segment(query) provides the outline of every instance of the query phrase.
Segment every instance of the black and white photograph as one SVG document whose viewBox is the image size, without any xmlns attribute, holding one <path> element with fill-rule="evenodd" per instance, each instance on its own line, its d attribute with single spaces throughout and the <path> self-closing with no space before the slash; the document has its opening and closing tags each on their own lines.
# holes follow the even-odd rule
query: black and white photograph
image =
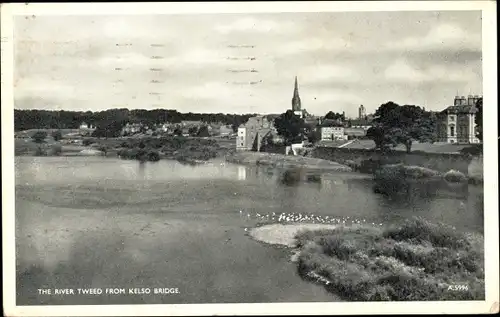
<svg viewBox="0 0 500 317">
<path fill-rule="evenodd" d="M 496 3 L 492 1 L 354 2 L 242 2 L 238 3 L 18 4 L 2 5 L 2 147 L 4 310 L 8 316 L 86 315 L 315 314 L 450 312 L 498 313 L 498 189 L 496 57 Z"/>
</svg>

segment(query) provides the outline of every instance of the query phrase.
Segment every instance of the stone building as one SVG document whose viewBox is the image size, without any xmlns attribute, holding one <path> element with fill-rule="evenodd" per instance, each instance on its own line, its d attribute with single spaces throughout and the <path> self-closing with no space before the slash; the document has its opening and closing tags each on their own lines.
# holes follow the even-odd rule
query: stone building
<svg viewBox="0 0 500 317">
<path fill-rule="evenodd" d="M 358 107 L 358 119 L 365 119 L 366 117 L 366 110 L 364 106 L 363 105 L 360 105 L 359 109 Z"/>
<path fill-rule="evenodd" d="M 475 114 L 477 111 L 476 104 L 482 96 L 476 95 L 470 95 L 466 98 L 465 96 L 456 96 L 453 105 L 446 108 L 437 115 L 438 120 L 437 125 L 437 137 L 439 142 L 464 144 L 473 143 L 479 143 L 480 141 L 476 136 Z"/>
<path fill-rule="evenodd" d="M 276 135 L 276 130 L 274 126 L 272 121 L 268 120 L 267 116 L 258 116 L 249 118 L 247 122 L 241 125 L 238 129 L 238 133 L 236 141 L 236 149 L 244 151 L 259 151 L 263 143 L 264 138 L 270 135 Z"/>
<path fill-rule="evenodd" d="M 347 139 L 347 136 L 345 135 L 344 126 L 342 122 L 338 120 L 334 120 L 326 119 L 324 120 L 323 120 L 320 126 L 321 130 L 321 140 L 343 140 Z"/>
</svg>

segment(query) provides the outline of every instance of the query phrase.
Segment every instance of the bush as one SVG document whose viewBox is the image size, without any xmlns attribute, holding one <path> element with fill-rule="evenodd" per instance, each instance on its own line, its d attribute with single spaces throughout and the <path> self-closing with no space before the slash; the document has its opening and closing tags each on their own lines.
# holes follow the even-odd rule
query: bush
<svg viewBox="0 0 500 317">
<path fill-rule="evenodd" d="M 52 144 L 50 155 L 58 156 L 59 155 L 62 153 L 62 146 L 59 144 L 54 144 L 53 146 Z"/>
<path fill-rule="evenodd" d="M 58 141 L 62 139 L 62 132 L 59 130 L 54 131 L 52 132 L 52 136 L 55 141 Z"/>
<path fill-rule="evenodd" d="M 482 154 L 483 152 L 483 145 L 481 144 L 477 144 L 461 149 L 460 152 L 462 154 L 468 154 L 476 156 Z"/>
<path fill-rule="evenodd" d="M 449 182 L 455 182 L 457 183 L 466 181 L 467 179 L 466 175 L 459 171 L 454 170 L 450 170 L 444 174 L 444 179 Z"/>
<path fill-rule="evenodd" d="M 35 143 L 43 143 L 45 140 L 47 136 L 47 132 L 43 131 L 38 131 L 34 133 L 31 138 L 32 138 Z"/>
<path fill-rule="evenodd" d="M 148 152 L 147 156 L 147 160 L 150 161 L 155 162 L 160 160 L 160 156 L 158 152 L 156 151 L 152 151 Z"/>
<path fill-rule="evenodd" d="M 40 146 L 36 148 L 35 153 L 34 155 L 37 156 L 46 156 L 47 154 L 47 152 Z"/>
<path fill-rule="evenodd" d="M 84 146 L 88 146 L 94 143 L 95 142 L 91 139 L 84 139 L 82 142 L 82 143 Z"/>
<path fill-rule="evenodd" d="M 107 147 L 103 145 L 100 145 L 96 148 L 100 151 L 104 153 L 103 154 L 105 157 L 107 154 L 108 149 Z"/>
</svg>

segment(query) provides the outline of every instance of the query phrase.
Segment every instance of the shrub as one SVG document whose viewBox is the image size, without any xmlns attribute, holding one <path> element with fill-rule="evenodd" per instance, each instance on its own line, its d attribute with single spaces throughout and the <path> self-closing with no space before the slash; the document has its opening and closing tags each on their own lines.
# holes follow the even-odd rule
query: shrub
<svg viewBox="0 0 500 317">
<path fill-rule="evenodd" d="M 149 152 L 148 152 L 147 156 L 147 160 L 150 161 L 151 161 L 155 162 L 160 160 L 160 156 L 158 152 L 156 151 L 151 151 Z"/>
<path fill-rule="evenodd" d="M 84 146 L 88 146 L 94 143 L 95 142 L 91 139 L 84 139 L 82 142 L 82 143 Z"/>
<path fill-rule="evenodd" d="M 108 149 L 107 147 L 103 145 L 100 145 L 96 148 L 100 151 L 103 152 L 103 155 L 106 156 Z"/>
<path fill-rule="evenodd" d="M 62 146 L 59 144 L 54 144 L 53 146 L 52 144 L 50 155 L 54 155 L 57 156 L 61 154 L 62 152 Z"/>
<path fill-rule="evenodd" d="M 481 144 L 478 144 L 467 147 L 465 147 L 459 151 L 462 154 L 479 155 L 483 153 L 483 145 Z"/>
<path fill-rule="evenodd" d="M 58 141 L 62 139 L 62 134 L 61 130 L 57 130 L 52 132 L 52 136 L 55 141 Z"/>
<path fill-rule="evenodd" d="M 47 154 L 47 152 L 40 146 L 36 148 L 35 153 L 34 155 L 37 156 L 46 156 Z"/>
<path fill-rule="evenodd" d="M 43 143 L 45 140 L 47 136 L 47 132 L 43 131 L 38 131 L 34 133 L 31 138 L 32 138 L 35 143 Z"/>
<path fill-rule="evenodd" d="M 463 182 L 467 180 L 467 179 L 466 175 L 459 171 L 454 170 L 450 170 L 444 174 L 444 179 L 449 182 Z"/>
</svg>

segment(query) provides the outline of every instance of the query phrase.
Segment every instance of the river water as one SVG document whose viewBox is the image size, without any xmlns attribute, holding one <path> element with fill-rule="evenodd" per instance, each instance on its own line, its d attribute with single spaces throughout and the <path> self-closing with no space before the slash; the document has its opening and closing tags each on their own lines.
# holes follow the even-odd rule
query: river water
<svg viewBox="0 0 500 317">
<path fill-rule="evenodd" d="M 414 216 L 420 216 L 432 221 L 439 221 L 455 226 L 458 230 L 482 232 L 483 224 L 482 188 L 470 186 L 458 191 L 439 191 L 431 196 L 411 194 L 395 197 L 373 193 L 373 182 L 369 176 L 352 173 L 324 173 L 309 181 L 302 179 L 291 184 L 280 181 L 282 171 L 261 167 L 247 167 L 216 161 L 194 167 L 167 160 L 149 163 L 98 157 L 16 157 L 16 235 L 17 305 L 50 304 L 104 304 L 310 302 L 339 301 L 319 285 L 304 281 L 298 276 L 295 264 L 290 262 L 290 250 L 262 244 L 249 238 L 244 230 L 263 221 L 278 222 L 271 214 L 309 214 L 321 217 L 362 220 L 369 224 L 382 225 L 397 223 Z M 54 295 L 54 288 L 102 288 L 102 295 Z M 173 294 L 152 294 L 155 288 L 175 289 Z M 125 289 L 126 294 L 105 294 L 106 288 Z M 39 294 L 38 289 L 53 289 L 51 294 Z M 138 294 L 127 294 L 130 288 L 139 288 Z"/>
</svg>

